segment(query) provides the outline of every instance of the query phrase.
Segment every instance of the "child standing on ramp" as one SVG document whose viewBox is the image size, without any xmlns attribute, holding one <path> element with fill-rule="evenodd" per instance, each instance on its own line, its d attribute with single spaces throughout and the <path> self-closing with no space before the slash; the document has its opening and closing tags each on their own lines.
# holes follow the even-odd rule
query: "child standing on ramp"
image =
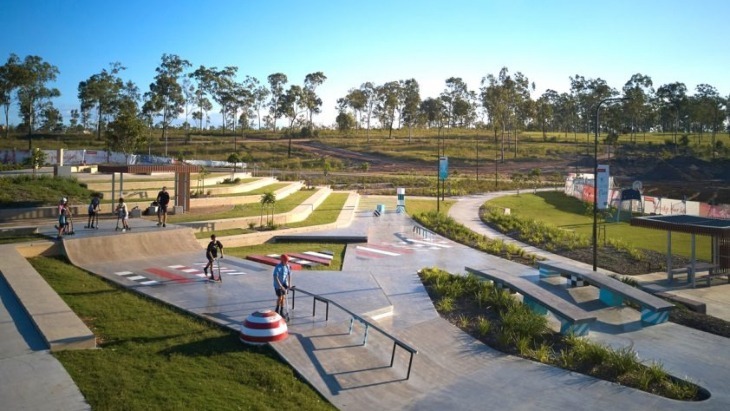
<svg viewBox="0 0 730 411">
<path fill-rule="evenodd" d="M 122 232 L 126 232 L 126 230 L 130 229 L 128 223 L 129 212 L 126 204 L 123 197 L 120 197 L 116 210 L 118 216 L 117 225 L 118 229 L 118 223 L 120 219 L 122 222 Z"/>
<path fill-rule="evenodd" d="M 86 228 L 98 228 L 98 214 L 100 211 L 100 202 L 99 195 L 95 193 L 92 197 L 91 201 L 88 207 L 88 217 L 89 215 L 88 222 Z"/>
<path fill-rule="evenodd" d="M 204 268 L 204 272 L 207 279 L 208 268 L 210 269 L 211 275 L 210 280 L 215 282 L 215 274 L 213 268 L 213 262 L 216 257 L 217 259 L 218 251 L 220 251 L 220 258 L 223 258 L 223 246 L 221 242 L 217 240 L 215 234 L 211 234 L 211 240 L 208 245 L 206 251 L 206 257 L 208 261 Z M 218 277 L 218 281 L 221 281 L 221 274 L 219 269 Z"/>
<path fill-rule="evenodd" d="M 63 234 L 65 234 L 67 230 L 69 215 L 70 217 L 70 210 L 67 203 L 67 200 L 64 196 L 61 200 L 58 206 L 58 214 L 59 212 L 58 220 L 58 224 L 57 228 L 58 230 L 57 239 L 61 239 Z"/>
<path fill-rule="evenodd" d="M 288 263 L 289 257 L 285 254 L 280 255 L 280 263 L 276 265 L 273 271 L 273 284 L 276 296 L 277 296 L 276 312 L 283 316 L 285 315 L 284 310 L 286 302 L 286 296 L 291 283 L 291 269 Z M 288 308 L 286 314 L 288 317 Z"/>
</svg>

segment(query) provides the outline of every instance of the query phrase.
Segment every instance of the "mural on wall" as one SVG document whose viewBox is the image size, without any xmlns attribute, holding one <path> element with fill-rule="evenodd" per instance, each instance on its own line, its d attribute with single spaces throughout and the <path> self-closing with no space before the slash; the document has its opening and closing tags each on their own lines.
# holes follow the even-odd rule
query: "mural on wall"
<svg viewBox="0 0 730 411">
<path fill-rule="evenodd" d="M 615 188 L 611 179 L 609 196 L 612 207 L 628 211 L 629 206 L 632 212 L 641 212 L 645 214 L 668 215 L 675 215 L 682 214 L 718 218 L 730 218 L 730 205 L 726 204 L 713 205 L 705 203 L 683 199 L 674 199 L 663 197 L 641 195 L 638 201 L 621 202 L 622 190 Z M 580 199 L 585 202 L 593 203 L 593 174 L 578 174 L 570 173 L 566 179 L 564 194 Z"/>
</svg>

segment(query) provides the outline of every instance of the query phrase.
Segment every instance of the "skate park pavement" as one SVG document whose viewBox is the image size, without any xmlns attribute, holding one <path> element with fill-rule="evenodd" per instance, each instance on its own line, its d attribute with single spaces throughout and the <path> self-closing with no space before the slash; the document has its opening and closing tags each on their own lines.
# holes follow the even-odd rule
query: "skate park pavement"
<svg viewBox="0 0 730 411">
<path fill-rule="evenodd" d="M 357 321 L 351 323 L 351 314 L 331 306 L 328 321 L 320 302 L 313 316 L 313 298 L 297 292 L 287 339 L 271 346 L 338 409 L 516 409 L 520 410 L 607 409 L 723 410 L 730 408 L 730 395 L 726 388 L 730 365 L 726 359 L 730 344 L 727 339 L 670 323 L 647 327 L 638 326 L 640 314 L 629 307 L 607 307 L 595 302 L 596 290 L 566 290 L 563 284 L 554 286 L 556 293 L 567 294 L 600 317 L 587 338 L 617 347 L 633 347 L 644 362 L 659 361 L 674 376 L 691 379 L 711 393 L 709 400 L 683 403 L 505 354 L 489 348 L 439 317 L 416 272 L 425 267 L 438 267 L 454 273 L 463 273 L 465 266 L 490 267 L 538 281 L 537 270 L 470 249 L 439 236 L 414 231 L 414 222 L 406 215 L 389 211 L 375 218 L 371 209 L 360 208 L 349 228 L 315 234 L 332 236 L 367 235 L 368 243 L 348 244 L 341 272 L 309 270 L 293 272 L 295 287 L 336 302 L 417 350 L 408 380 L 409 353 L 394 347 L 391 339 Z M 133 220 L 133 229 L 125 233 L 114 231 L 113 222 L 102 222 L 100 230 L 77 230 L 77 234 L 61 241 L 71 261 L 83 268 L 129 288 L 238 331 L 241 322 L 253 311 L 274 308 L 270 266 L 227 256 L 220 261 L 223 281 L 214 283 L 203 279 L 204 252 L 190 229 L 173 225 L 163 228 Z M 476 209 L 462 198 L 450 211 L 457 220 L 478 218 Z M 11 409 L 39 409 L 4 391 L 0 391 L 1 402 Z M 30 321 L 16 314 L 3 318 L 2 325 L 19 328 Z M 15 377 L 11 369 L 0 362 L 0 387 Z M 21 337 L 28 346 L 23 352 L 44 352 L 28 337 Z M 76 405 L 57 409 L 84 409 L 83 397 Z M 4 328 L 0 338 L 0 347 L 4 347 L 8 336 Z M 52 226 L 43 230 L 53 235 Z M 63 374 L 62 368 L 50 374 Z"/>
</svg>

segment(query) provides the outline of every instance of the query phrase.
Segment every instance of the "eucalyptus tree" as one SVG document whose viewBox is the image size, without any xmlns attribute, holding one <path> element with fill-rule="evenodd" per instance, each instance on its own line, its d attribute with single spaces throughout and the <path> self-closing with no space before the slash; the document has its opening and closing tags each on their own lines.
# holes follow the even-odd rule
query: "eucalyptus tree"
<svg viewBox="0 0 730 411">
<path fill-rule="evenodd" d="M 203 119 L 207 117 L 207 113 L 212 109 L 212 104 L 208 98 L 213 93 L 215 84 L 215 68 L 208 68 L 202 65 L 199 68 L 188 74 L 188 78 L 194 80 L 196 84 L 194 92 L 194 104 L 198 107 L 197 111 L 193 112 L 193 118 L 199 120 L 199 128 L 203 131 Z"/>
<path fill-rule="evenodd" d="M 280 110 L 281 101 L 285 95 L 284 86 L 288 83 L 288 79 L 286 75 L 282 73 L 275 73 L 268 76 L 268 81 L 270 88 L 269 110 L 274 133 L 276 130 L 276 122 L 281 115 Z"/>
<path fill-rule="evenodd" d="M 335 119 L 335 123 L 338 130 L 346 132 L 353 128 L 357 127 L 357 122 L 353 114 L 348 112 L 347 110 L 350 106 L 350 102 L 347 97 L 342 97 L 337 99 L 336 103 L 336 107 L 338 114 Z"/>
<path fill-rule="evenodd" d="M 51 98 L 60 96 L 60 90 L 46 87 L 46 82 L 55 81 L 59 71 L 57 67 L 43 61 L 42 57 L 34 56 L 26 56 L 18 68 L 17 96 L 21 115 L 25 124 L 28 128 L 29 144 L 29 150 L 32 149 L 32 136 L 36 119 L 38 113 L 46 104 Z"/>
<path fill-rule="evenodd" d="M 653 98 L 654 92 L 652 79 L 648 76 L 638 73 L 632 76 L 623 87 L 623 94 L 626 99 L 623 104 L 624 110 L 630 118 L 631 139 L 636 142 L 636 128 L 640 127 L 645 131 L 645 127 L 637 126 L 642 123 L 642 118 L 648 115 L 651 109 L 649 103 Z"/>
<path fill-rule="evenodd" d="M 350 89 L 346 95 L 345 99 L 348 105 L 353 111 L 356 117 L 356 129 L 358 129 L 362 118 L 362 113 L 367 105 L 367 96 L 362 89 Z"/>
<path fill-rule="evenodd" d="M 163 54 L 161 60 L 160 66 L 156 68 L 157 74 L 149 87 L 149 92 L 146 93 L 147 101 L 146 111 L 152 114 L 162 117 L 162 132 L 165 143 L 165 156 L 168 156 L 168 142 L 167 129 L 171 123 L 178 115 L 182 113 L 185 102 L 181 84 L 179 80 L 185 69 L 191 66 L 189 61 L 172 54 Z"/>
<path fill-rule="evenodd" d="M 574 77 L 570 77 L 571 85 L 571 90 L 576 100 L 579 115 L 587 137 L 587 142 L 590 142 L 591 132 L 593 129 L 594 123 L 593 119 L 595 109 L 599 102 L 604 99 L 618 94 L 616 91 L 609 87 L 605 80 L 599 78 L 595 79 L 587 79 L 579 74 Z"/>
<path fill-rule="evenodd" d="M 670 118 L 674 130 L 673 139 L 673 143 L 676 148 L 677 142 L 677 131 L 679 127 L 680 115 L 681 110 L 687 105 L 686 85 L 678 81 L 660 86 L 656 92 L 656 97 L 662 112 L 662 118 Z"/>
<path fill-rule="evenodd" d="M 63 124 L 63 118 L 59 110 L 53 106 L 52 102 L 46 102 L 42 107 L 39 113 L 40 124 L 39 129 L 47 132 L 58 133 L 63 132 L 64 125 Z"/>
<path fill-rule="evenodd" d="M 118 108 L 114 120 L 109 123 L 106 132 L 107 145 L 111 150 L 122 152 L 125 156 L 126 161 L 128 164 L 130 155 L 142 149 L 146 141 L 144 131 L 146 127 L 144 119 L 139 115 L 141 114 L 138 106 L 139 94 L 138 88 L 131 82 L 127 82 L 123 88 L 122 95 L 118 102 Z"/>
<path fill-rule="evenodd" d="M 327 78 L 322 71 L 308 74 L 305 77 L 303 91 L 304 103 L 308 112 L 309 125 L 310 131 L 313 127 L 313 115 L 321 112 L 322 101 L 320 97 L 317 96 L 316 91 L 317 88 L 324 83 Z"/>
<path fill-rule="evenodd" d="M 247 75 L 242 83 L 243 93 L 245 93 L 244 103 L 247 119 L 256 118 L 257 122 L 257 128 L 261 129 L 261 120 L 260 111 L 266 102 L 269 92 L 267 88 L 261 84 L 259 80 L 255 77 Z M 253 125 L 253 120 L 251 120 L 251 125 Z"/>
<path fill-rule="evenodd" d="M 412 134 L 412 127 L 417 124 L 419 115 L 419 108 L 421 101 L 419 83 L 413 78 L 400 81 L 400 88 L 401 92 L 400 97 L 400 116 L 399 116 L 408 128 L 409 143 L 411 142 Z"/>
<path fill-rule="evenodd" d="M 11 53 L 4 65 L 0 66 L 0 105 L 2 105 L 5 119 L 5 137 L 8 138 L 9 134 L 9 112 L 12 101 L 12 94 L 19 87 L 20 81 L 20 58 L 16 55 Z"/>
<path fill-rule="evenodd" d="M 114 62 L 109 65 L 109 70 L 104 69 L 99 73 L 91 75 L 88 79 L 80 82 L 78 86 L 78 97 L 80 101 L 81 111 L 87 113 L 96 112 L 97 126 L 97 140 L 101 140 L 103 127 L 110 119 L 117 109 L 119 103 L 121 90 L 124 85 L 123 80 L 117 75 L 122 71 L 126 69 L 118 62 Z"/>
<path fill-rule="evenodd" d="M 722 128 L 724 120 L 724 102 L 716 88 L 708 84 L 700 84 L 696 86 L 696 92 L 693 99 L 695 101 L 694 119 L 698 124 L 700 143 L 704 131 L 709 130 L 711 133 L 713 151 L 712 152 L 714 157 L 717 132 Z"/>
<path fill-rule="evenodd" d="M 184 129 L 189 132 L 190 126 L 189 118 L 192 116 L 191 107 L 194 107 L 196 103 L 196 89 L 190 77 L 191 76 L 184 76 L 182 82 L 182 88 L 184 96 L 185 103 L 184 104 Z"/>
<path fill-rule="evenodd" d="M 446 110 L 446 106 L 440 97 L 434 98 L 429 97 L 420 103 L 419 110 L 429 128 L 433 127 L 442 128 L 447 120 Z"/>
<path fill-rule="evenodd" d="M 212 79 L 212 83 L 211 95 L 214 101 L 219 105 L 222 118 L 223 131 L 224 135 L 228 125 L 231 111 L 237 111 L 238 108 L 237 97 L 239 87 L 235 80 L 238 69 L 236 66 L 229 66 L 219 70 L 211 68 Z M 236 116 L 234 112 L 233 117 L 235 123 Z"/>
<path fill-rule="evenodd" d="M 371 120 L 374 111 L 377 104 L 377 87 L 371 82 L 366 82 L 361 85 L 360 90 L 364 99 L 364 104 L 363 109 L 365 112 L 367 129 L 366 130 L 366 137 L 368 144 L 370 140 L 369 135 Z"/>
<path fill-rule="evenodd" d="M 496 142 L 497 138 L 497 131 L 501 129 L 500 159 L 504 162 L 505 138 L 505 130 L 509 139 L 510 132 L 514 132 L 514 147 L 515 157 L 517 153 L 517 130 L 516 123 L 520 118 L 523 122 L 529 115 L 529 90 L 530 84 L 528 79 L 520 72 L 515 73 L 514 77 L 510 75 L 507 68 L 503 67 L 497 77 L 490 74 L 483 78 L 481 82 L 482 86 L 480 96 L 483 106 L 487 111 L 492 119 Z"/>
<path fill-rule="evenodd" d="M 555 128 L 555 121 L 556 117 L 555 114 L 559 97 L 559 94 L 554 90 L 548 89 L 536 100 L 536 120 L 544 140 L 547 140 L 547 132 L 549 128 L 553 132 Z"/>
<path fill-rule="evenodd" d="M 440 96 L 445 105 L 447 120 L 447 126 L 450 128 L 457 126 L 457 121 L 468 113 L 468 108 L 464 107 L 465 103 L 469 101 L 469 92 L 466 84 L 461 77 L 451 77 L 446 80 L 446 87 Z"/>
<path fill-rule="evenodd" d="M 396 114 L 399 104 L 399 99 L 401 92 L 400 83 L 397 81 L 390 81 L 376 88 L 375 101 L 376 101 L 375 112 L 383 128 L 387 127 L 389 132 L 388 138 L 392 138 L 392 134 L 393 124 L 395 120 Z"/>
<path fill-rule="evenodd" d="M 563 92 L 557 98 L 555 102 L 555 113 L 559 127 L 564 131 L 565 138 L 568 139 L 568 132 L 571 130 L 574 136 L 574 141 L 577 141 L 577 131 L 578 119 L 577 104 L 575 98 L 571 93 Z"/>
<path fill-rule="evenodd" d="M 289 120 L 289 138 L 287 155 L 290 159 L 292 148 L 292 138 L 294 134 L 294 125 L 306 107 L 303 88 L 297 85 L 291 85 L 290 87 L 279 101 L 280 103 L 277 111 L 278 117 L 287 117 Z"/>
<path fill-rule="evenodd" d="M 69 130 L 76 132 L 79 131 L 80 123 L 80 113 L 78 109 L 72 109 L 70 112 L 69 126 Z"/>
</svg>

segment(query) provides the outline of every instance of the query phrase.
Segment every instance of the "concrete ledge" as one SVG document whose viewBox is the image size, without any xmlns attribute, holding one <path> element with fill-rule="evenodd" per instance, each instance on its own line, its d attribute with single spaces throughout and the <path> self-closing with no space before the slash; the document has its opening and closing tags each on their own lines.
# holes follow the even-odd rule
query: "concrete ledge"
<svg viewBox="0 0 730 411">
<path fill-rule="evenodd" d="M 307 203 L 301 204 L 297 206 L 289 212 L 285 213 L 277 214 L 273 216 L 273 223 L 277 225 L 284 225 L 305 220 L 314 210 L 326 200 L 332 190 L 327 187 L 321 187 L 307 199 Z M 189 227 L 198 232 L 210 232 L 229 229 L 240 228 L 247 228 L 249 224 L 259 225 L 262 220 L 262 216 L 255 216 L 196 222 L 179 223 L 179 225 Z"/>
<path fill-rule="evenodd" d="M 707 309 L 706 304 L 701 302 L 667 292 L 659 292 L 654 295 L 664 298 L 672 302 L 678 303 L 692 311 L 694 311 L 702 314 L 706 314 Z"/>
<path fill-rule="evenodd" d="M 45 219 L 58 218 L 58 210 L 57 206 L 53 206 L 49 207 L 30 207 L 26 208 L 4 209 L 0 209 L 0 222 L 23 220 L 24 219 Z M 69 207 L 73 216 L 77 216 L 82 210 L 85 215 L 86 213 L 86 205 L 83 206 L 73 205 Z"/>
<path fill-rule="evenodd" d="M 11 237 L 26 236 L 38 233 L 38 228 L 34 226 L 29 227 L 23 227 L 1 228 L 0 231 L 0 238 Z"/>
<path fill-rule="evenodd" d="M 0 247 L 0 253 L 4 256 L 0 261 L 0 271 L 52 351 L 96 348 L 95 336 L 91 331 L 47 283 L 16 248 L 16 245 L 5 245 Z M 27 251 L 29 247 L 22 247 Z"/>
<path fill-rule="evenodd" d="M 355 213 L 360 196 L 355 192 L 350 192 L 344 207 L 335 223 L 325 224 L 320 225 L 259 232 L 231 236 L 221 237 L 226 247 L 238 247 L 261 244 L 267 242 L 276 237 L 310 232 L 314 230 L 318 231 L 330 229 L 344 228 L 349 226 L 354 218 Z M 209 238 L 198 239 L 201 247 L 206 247 L 209 241 Z M 211 230 L 202 230 L 198 229 L 197 231 L 214 231 L 216 226 L 210 226 Z M 257 223 L 259 217 L 255 217 Z"/>
</svg>

